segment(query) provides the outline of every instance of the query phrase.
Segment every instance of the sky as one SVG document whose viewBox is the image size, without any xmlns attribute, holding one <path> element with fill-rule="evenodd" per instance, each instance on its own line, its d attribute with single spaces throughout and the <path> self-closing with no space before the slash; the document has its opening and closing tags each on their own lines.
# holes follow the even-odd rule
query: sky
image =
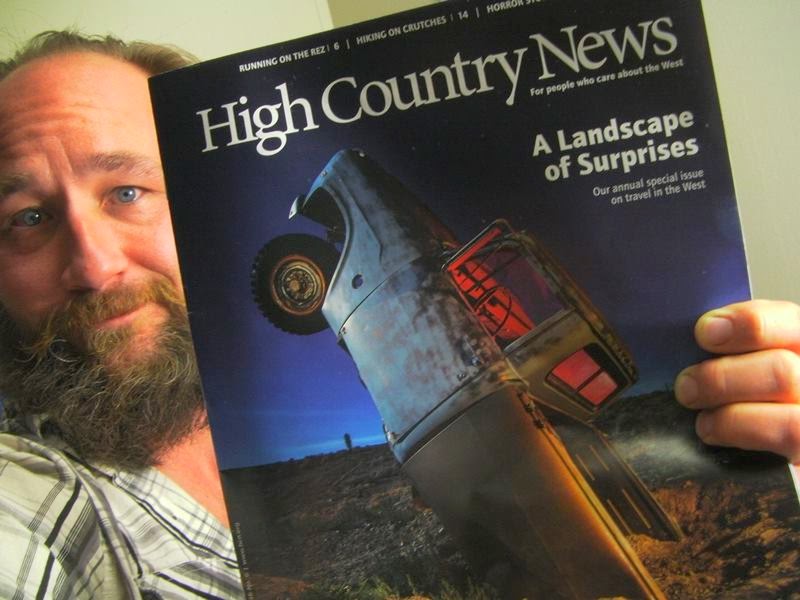
<svg viewBox="0 0 800 600">
<path fill-rule="evenodd" d="M 272 238 L 293 232 L 324 236 L 322 227 L 305 218 L 287 219 L 293 198 L 307 192 L 330 158 L 342 149 L 358 147 L 398 179 L 465 243 L 497 217 L 535 235 L 577 281 L 631 350 L 641 375 L 630 395 L 668 386 L 681 368 L 703 357 L 691 340 L 691 324 L 704 310 L 747 297 L 749 292 L 740 229 L 706 45 L 692 7 L 665 2 L 616 4 L 639 11 L 626 20 L 599 3 L 579 13 L 574 2 L 561 2 L 547 14 L 538 6 L 460 19 L 449 5 L 436 5 L 414 16 L 394 16 L 368 25 L 214 61 L 154 79 L 153 90 L 184 281 L 214 437 L 222 469 L 263 464 L 343 449 L 345 432 L 359 445 L 383 443 L 381 418 L 349 355 L 338 346 L 333 330 L 300 337 L 279 331 L 261 315 L 250 293 L 250 270 L 260 248 Z M 667 58 L 678 65 L 664 69 L 652 48 L 641 62 L 630 55 L 619 65 L 610 49 L 603 67 L 578 74 L 551 61 L 552 78 L 543 80 L 534 33 L 543 32 L 563 49 L 569 49 L 562 27 L 574 24 L 576 35 L 613 29 L 619 33 L 628 22 L 640 36 L 640 23 L 670 17 L 676 46 Z M 284 148 L 268 157 L 258 153 L 255 141 L 225 145 L 229 127 L 212 129 L 212 151 L 202 126 L 203 113 L 211 125 L 223 122 L 227 103 L 236 114 L 288 100 L 306 99 L 316 126 L 305 130 L 304 108 L 297 102 L 291 112 L 297 132 L 287 135 Z M 401 110 L 395 107 L 372 117 L 394 77 L 403 99 L 411 98 L 408 75 L 443 65 L 456 77 L 460 62 L 464 81 L 455 98 Z M 692 123 L 666 135 L 659 131 L 582 148 L 558 149 L 558 130 L 570 139 L 573 132 L 689 111 Z M 613 203 L 604 187 L 702 170 L 703 188 L 632 201 Z M 664 144 L 676 156 L 610 172 L 580 175 L 577 155 L 584 151 L 598 157 L 649 146 Z M 569 158 L 568 176 L 551 180 L 564 154 Z M 659 65 L 657 72 L 617 77 L 644 65 Z M 325 88 L 339 80 L 329 92 L 330 111 L 341 123 L 324 116 Z M 487 91 L 482 90 L 476 59 L 484 59 Z M 533 153 L 538 134 L 552 150 Z M 258 113 L 264 122 L 282 110 L 264 108 Z M 358 35 L 375 34 L 373 41 L 357 44 Z M 357 120 L 360 92 L 368 99 Z M 586 55 L 597 64 L 602 48 Z M 546 92 L 547 85 L 562 85 L 563 91 Z M 662 50 L 671 47 L 668 36 L 659 42 Z M 402 34 L 380 36 L 398 26 Z M 239 138 L 247 136 L 238 116 Z M 669 146 L 679 141 L 688 152 Z M 577 85 L 587 75 L 593 83 Z M 254 62 L 263 66 L 239 69 Z"/>
</svg>

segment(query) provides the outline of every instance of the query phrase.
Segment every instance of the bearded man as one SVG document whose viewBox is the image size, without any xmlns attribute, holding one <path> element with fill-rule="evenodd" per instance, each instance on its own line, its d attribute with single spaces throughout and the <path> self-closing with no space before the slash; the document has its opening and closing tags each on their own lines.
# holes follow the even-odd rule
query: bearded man
<svg viewBox="0 0 800 600">
<path fill-rule="evenodd" d="M 0 380 L 8 416 L 0 446 L 0 539 L 3 548 L 0 597 L 235 597 L 243 595 L 191 345 L 147 86 L 147 76 L 189 63 L 188 58 L 177 51 L 145 44 L 126 45 L 112 39 L 88 39 L 65 33 L 40 36 L 3 67 L 0 76 L 0 326 L 2 349 Z"/>
<path fill-rule="evenodd" d="M 68 32 L 39 36 L 0 68 L 0 381 L 7 413 L 0 436 L 0 597 L 98 598 L 237 597 L 242 594 L 190 339 L 146 79 L 149 75 L 187 64 L 182 53 L 149 44 L 126 44 L 111 38 L 85 38 Z M 729 355 L 686 369 L 675 384 L 680 402 L 699 410 L 698 431 L 707 442 L 780 452 L 796 462 L 800 458 L 800 308 L 790 303 L 761 301 L 728 306 L 703 316 L 695 329 L 699 344 L 712 352 Z"/>
</svg>

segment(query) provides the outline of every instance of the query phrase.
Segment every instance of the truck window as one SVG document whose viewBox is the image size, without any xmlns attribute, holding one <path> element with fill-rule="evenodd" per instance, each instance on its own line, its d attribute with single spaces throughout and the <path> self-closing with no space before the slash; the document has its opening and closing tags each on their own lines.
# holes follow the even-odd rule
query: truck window
<svg viewBox="0 0 800 600">
<path fill-rule="evenodd" d="M 467 302 L 500 347 L 504 348 L 565 307 L 551 289 L 547 281 L 534 266 L 535 258 L 526 254 L 520 243 L 512 238 L 501 236 L 503 232 L 500 228 L 490 228 L 465 248 L 446 268 Z"/>
</svg>

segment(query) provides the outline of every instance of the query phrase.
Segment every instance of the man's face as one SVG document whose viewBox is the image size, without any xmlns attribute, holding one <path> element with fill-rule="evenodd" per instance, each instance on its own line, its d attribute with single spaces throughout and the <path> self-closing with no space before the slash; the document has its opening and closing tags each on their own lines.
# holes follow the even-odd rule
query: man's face
<svg viewBox="0 0 800 600">
<path fill-rule="evenodd" d="M 117 293 L 118 301 L 72 333 L 76 339 L 67 340 L 81 347 L 92 331 L 126 331 L 130 340 L 123 355 L 126 360 L 135 360 L 150 350 L 154 334 L 167 318 L 166 307 L 146 299 L 133 303 L 123 301 L 134 291 L 155 282 L 166 283 L 180 294 L 180 280 L 146 79 L 147 75 L 136 66 L 96 53 L 73 53 L 38 59 L 18 69 L 0 83 L 0 304 L 24 331 L 36 331 L 53 311 L 63 308 L 71 301 Z"/>
<path fill-rule="evenodd" d="M 204 411 L 188 326 L 145 73 L 129 63 L 94 53 L 73 53 L 34 60 L 0 81 L 0 387 L 18 414 L 46 414 L 61 436 L 86 459 L 133 468 L 157 464 L 160 455 L 202 424 Z"/>
</svg>

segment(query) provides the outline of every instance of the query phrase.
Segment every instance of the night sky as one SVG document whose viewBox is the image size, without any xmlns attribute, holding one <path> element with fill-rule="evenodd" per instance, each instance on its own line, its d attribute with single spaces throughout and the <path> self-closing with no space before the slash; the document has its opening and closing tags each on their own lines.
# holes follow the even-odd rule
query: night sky
<svg viewBox="0 0 800 600">
<path fill-rule="evenodd" d="M 749 296 L 741 236 L 706 45 L 693 3 L 641 2 L 544 3 L 476 18 L 474 2 L 468 19 L 459 21 L 457 4 L 436 5 L 415 16 L 398 16 L 306 40 L 217 60 L 154 79 L 154 97 L 189 309 L 220 465 L 223 469 L 274 462 L 343 448 L 346 431 L 357 445 L 383 443 L 380 418 L 351 361 L 330 330 L 304 337 L 282 333 L 262 317 L 250 294 L 250 269 L 260 248 L 277 235 L 299 232 L 324 236 L 323 228 L 306 219 L 287 220 L 293 198 L 306 192 L 328 160 L 341 148 L 361 148 L 415 193 L 464 242 L 498 217 L 537 236 L 570 272 L 630 348 L 641 374 L 632 394 L 664 388 L 682 367 L 701 358 L 691 339 L 691 324 L 704 310 Z M 679 47 L 667 58 L 684 60 L 682 67 L 531 98 L 528 89 L 539 86 L 538 50 L 529 35 L 542 32 L 566 48 L 561 27 L 576 25 L 578 34 L 635 24 L 669 15 Z M 498 64 L 486 66 L 496 90 L 342 124 L 327 121 L 318 106 L 325 86 L 341 77 L 355 76 L 358 86 L 403 75 L 451 63 L 457 52 L 465 61 L 526 47 L 514 106 L 505 105 L 508 82 Z M 595 155 L 696 137 L 698 153 L 612 173 L 580 176 L 574 163 L 569 179 L 548 182 L 544 167 L 559 160 L 562 151 L 532 157 L 534 136 L 541 132 L 554 147 L 556 130 L 572 131 L 687 110 L 694 114 L 694 125 L 667 138 L 657 134 L 583 149 Z M 280 100 L 276 87 L 285 82 L 290 97 L 310 100 L 319 128 L 289 135 L 285 149 L 273 156 L 260 156 L 252 142 L 205 152 L 199 111 L 212 107 L 211 122 L 222 120 L 222 106 L 247 95 L 250 109 Z M 595 196 L 593 188 L 701 169 L 706 189 L 613 205 L 609 195 Z M 356 36 L 441 15 L 452 23 L 355 47 Z M 330 45 L 329 53 L 282 65 L 240 73 L 237 65 L 320 45 Z M 643 64 L 629 59 L 621 67 L 614 59 L 589 75 L 614 73 Z M 337 96 L 339 114 L 356 111 L 354 91 Z M 563 66 L 549 84 L 582 78 Z M 467 85 L 478 86 L 473 73 L 467 71 Z M 296 126 L 304 124 L 299 109 L 295 111 Z M 644 63 L 661 62 L 650 53 Z"/>
</svg>

